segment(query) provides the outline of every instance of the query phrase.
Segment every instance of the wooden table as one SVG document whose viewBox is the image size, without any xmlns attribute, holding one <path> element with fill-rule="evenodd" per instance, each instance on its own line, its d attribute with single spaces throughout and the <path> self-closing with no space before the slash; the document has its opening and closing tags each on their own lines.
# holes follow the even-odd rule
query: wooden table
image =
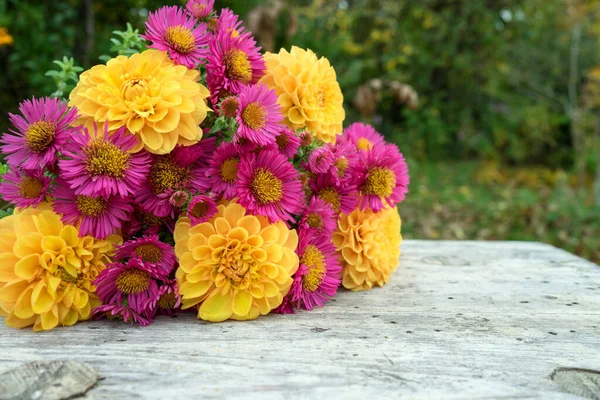
<svg viewBox="0 0 600 400">
<path fill-rule="evenodd" d="M 0 325 L 0 371 L 34 360 L 80 360 L 98 370 L 103 379 L 87 393 L 86 398 L 204 398 L 319 399 L 335 398 L 372 400 L 390 398 L 578 398 L 563 391 L 559 382 L 549 378 L 555 369 L 562 367 L 600 369 L 600 267 L 566 252 L 541 243 L 503 242 L 405 241 L 399 267 L 386 288 L 357 293 L 342 290 L 325 308 L 292 316 L 269 315 L 250 322 L 203 323 L 188 313 L 175 318 L 161 317 L 152 325 L 146 328 L 105 321 L 84 323 L 39 334 L 26 330 L 16 331 Z"/>
</svg>

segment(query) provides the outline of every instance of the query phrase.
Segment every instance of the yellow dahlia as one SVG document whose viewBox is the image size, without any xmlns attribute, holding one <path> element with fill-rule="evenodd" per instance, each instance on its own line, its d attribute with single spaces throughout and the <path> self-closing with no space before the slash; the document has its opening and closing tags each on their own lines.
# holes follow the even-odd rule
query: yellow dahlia
<svg viewBox="0 0 600 400">
<path fill-rule="evenodd" d="M 293 281 L 292 276 L 299 267 L 299 260 L 295 252 L 298 242 L 296 230 L 289 230 L 283 222 L 270 224 L 266 218 L 246 214 L 246 210 L 240 204 L 232 203 L 218 205 L 218 212 L 210 221 L 191 227 L 188 217 L 179 218 L 175 228 L 175 251 L 180 263 L 176 275 L 184 309 L 199 305 L 198 318 L 215 322 L 223 321 L 228 319 L 243 320 L 253 319 L 266 314 L 281 304 L 284 296 L 288 293 Z"/>
<path fill-rule="evenodd" d="M 377 213 L 367 210 L 361 210 L 357 208 L 349 214 L 341 214 L 337 229 L 333 235 L 332 241 L 338 251 L 343 268 L 342 283 L 345 288 L 355 291 L 369 290 L 375 285 L 382 286 L 387 283 L 392 272 L 396 269 L 400 253 L 400 245 L 402 241 L 401 232 L 401 220 L 396 208 L 387 208 Z"/>
<path fill-rule="evenodd" d="M 147 50 L 129 57 L 119 56 L 108 61 L 106 65 L 97 65 L 82 73 L 75 89 L 71 92 L 69 105 L 76 107 L 82 116 L 79 121 L 91 130 L 94 122 L 102 124 L 108 122 L 109 131 L 113 132 L 123 126 L 140 140 L 133 152 L 143 147 L 153 154 L 168 154 L 177 144 L 190 145 L 197 143 L 202 138 L 202 131 L 199 126 L 204 120 L 209 110 L 205 100 L 209 95 L 209 90 L 198 82 L 200 72 L 173 63 L 165 53 L 157 50 Z"/>
<path fill-rule="evenodd" d="M 265 84 L 276 91 L 279 103 L 282 107 L 286 123 L 291 127 L 299 129 L 305 127 L 318 138 L 326 142 L 335 143 L 337 135 L 342 132 L 342 126 L 345 116 L 343 105 L 343 96 L 337 80 L 335 71 L 326 58 L 322 57 L 319 60 L 314 52 L 293 46 L 290 52 L 282 48 L 278 54 L 268 53 L 264 55 L 267 71 L 259 83 Z"/>
<path fill-rule="evenodd" d="M 0 220 L 0 315 L 6 316 L 5 323 L 13 328 L 21 328 L 33 325 L 34 331 L 49 330 L 59 325 L 74 325 L 77 321 L 88 319 L 92 308 L 99 305 L 100 301 L 94 293 L 95 288 L 91 283 L 110 260 L 114 245 L 121 238 L 113 237 L 108 240 L 99 241 L 89 236 L 79 237 L 76 227 L 62 223 L 59 215 L 53 212 L 47 203 L 42 203 L 36 209 L 28 208 Z"/>
</svg>

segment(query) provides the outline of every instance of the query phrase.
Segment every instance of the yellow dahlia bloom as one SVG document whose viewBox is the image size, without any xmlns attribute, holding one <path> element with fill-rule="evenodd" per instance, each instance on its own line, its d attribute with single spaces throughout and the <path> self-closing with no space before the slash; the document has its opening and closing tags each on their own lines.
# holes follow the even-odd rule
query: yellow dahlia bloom
<svg viewBox="0 0 600 400">
<path fill-rule="evenodd" d="M 286 123 L 291 127 L 299 129 L 305 127 L 318 138 L 326 142 L 335 143 L 337 134 L 341 134 L 345 113 L 343 106 L 343 96 L 337 80 L 335 71 L 326 58 L 322 57 L 319 60 L 314 52 L 293 46 L 290 52 L 282 48 L 278 54 L 268 53 L 264 54 L 267 70 L 260 82 L 275 90 L 279 97 L 278 101 L 283 110 Z"/>
<path fill-rule="evenodd" d="M 253 319 L 266 314 L 281 304 L 284 296 L 288 293 L 293 281 L 292 276 L 299 267 L 299 260 L 295 252 L 298 242 L 296 230 L 289 230 L 284 223 L 270 224 L 267 219 L 259 216 L 246 215 L 246 210 L 240 204 L 232 203 L 218 205 L 218 212 L 210 221 L 191 227 L 188 217 L 179 218 L 175 228 L 175 251 L 180 263 L 176 275 L 182 300 L 182 308 L 189 308 L 199 304 L 198 318 L 215 322 L 223 321 L 228 319 L 243 320 Z"/>
<path fill-rule="evenodd" d="M 205 100 L 209 95 L 209 90 L 198 82 L 200 72 L 173 63 L 165 53 L 157 50 L 147 50 L 129 57 L 119 56 L 108 61 L 106 65 L 97 65 L 82 73 L 75 89 L 71 92 L 69 106 L 76 106 L 82 116 L 79 121 L 90 129 L 94 122 L 102 124 L 108 122 L 109 132 L 124 126 L 141 141 L 136 150 L 143 147 L 153 154 L 168 154 L 177 144 L 190 145 L 197 143 L 202 138 L 202 131 L 199 125 L 205 118 L 209 110 Z"/>
<path fill-rule="evenodd" d="M 109 240 L 98 241 L 90 236 L 79 237 L 76 227 L 62 223 L 59 215 L 53 212 L 47 203 L 42 203 L 36 209 L 28 208 L 0 220 L 0 315 L 6 316 L 5 323 L 13 328 L 21 328 L 33 325 L 34 331 L 49 330 L 59 325 L 74 325 L 77 321 L 88 319 L 92 308 L 101 303 L 94 293 L 95 288 L 92 282 L 110 259 L 117 237 L 113 237 Z"/>
<path fill-rule="evenodd" d="M 401 220 L 396 208 L 387 208 L 377 213 L 367 210 L 361 210 L 357 208 L 349 214 L 341 214 L 337 229 L 333 235 L 332 241 L 340 255 L 343 268 L 342 283 L 345 288 L 355 291 L 369 290 L 375 285 L 382 286 L 387 283 L 392 272 L 396 269 L 400 253 L 400 245 L 402 241 L 401 232 Z"/>
</svg>

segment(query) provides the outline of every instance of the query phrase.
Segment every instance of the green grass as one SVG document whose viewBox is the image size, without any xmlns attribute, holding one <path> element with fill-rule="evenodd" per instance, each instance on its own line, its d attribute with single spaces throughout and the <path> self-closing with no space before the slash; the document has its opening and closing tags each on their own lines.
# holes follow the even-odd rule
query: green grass
<svg viewBox="0 0 600 400">
<path fill-rule="evenodd" d="M 518 240 L 546 242 L 574 253 L 600 264 L 600 207 L 594 205 L 589 182 L 578 183 L 576 177 L 562 171 L 554 171 L 537 168 L 509 168 L 475 162 L 418 163 L 412 162 L 410 166 L 411 176 L 410 192 L 406 201 L 399 206 L 403 222 L 403 234 L 404 238 L 478 240 Z"/>
</svg>

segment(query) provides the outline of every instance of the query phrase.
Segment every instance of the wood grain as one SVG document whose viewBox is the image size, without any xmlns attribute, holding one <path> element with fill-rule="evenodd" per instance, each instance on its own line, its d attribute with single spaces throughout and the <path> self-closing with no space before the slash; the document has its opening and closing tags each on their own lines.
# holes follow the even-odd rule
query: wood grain
<svg viewBox="0 0 600 400">
<path fill-rule="evenodd" d="M 98 373 L 87 365 L 77 361 L 66 360 L 68 361 L 35 361 L 17 366 L 0 374 L 0 400 L 36 399 L 49 400 L 59 400 L 72 398 L 83 394 L 98 381 Z"/>
<path fill-rule="evenodd" d="M 311 399 L 328 397 L 349 399 L 422 398 L 539 398 L 550 399 L 575 398 L 550 378 L 555 369 L 565 367 L 600 370 L 600 267 L 543 243 L 501 242 L 404 241 L 399 268 L 386 288 L 357 293 L 343 291 L 323 309 L 291 316 L 269 315 L 250 322 L 202 323 L 189 313 L 175 318 L 161 317 L 151 326 L 144 328 L 105 321 L 84 323 L 39 334 L 26 330 L 16 331 L 0 325 L 0 371 L 34 360 L 78 360 L 91 365 L 105 378 L 87 393 L 86 397 L 98 399 L 127 398 L 212 398 Z"/>
</svg>

